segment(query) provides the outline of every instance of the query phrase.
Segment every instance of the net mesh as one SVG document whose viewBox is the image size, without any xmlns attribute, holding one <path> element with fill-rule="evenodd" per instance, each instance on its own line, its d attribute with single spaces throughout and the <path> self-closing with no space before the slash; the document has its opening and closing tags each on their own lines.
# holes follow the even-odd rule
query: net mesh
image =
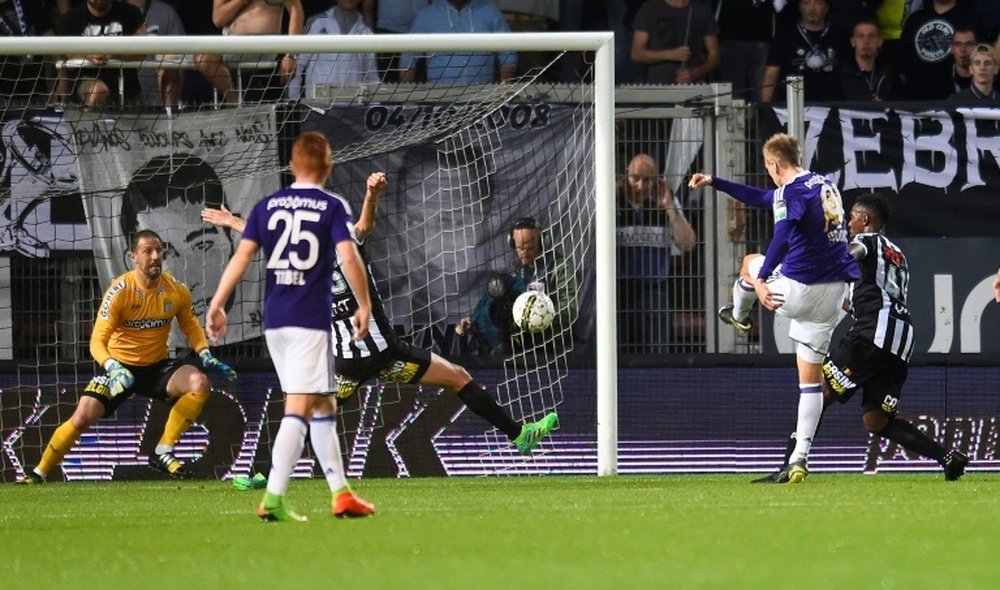
<svg viewBox="0 0 1000 590">
<path fill-rule="evenodd" d="M 14 480 L 37 461 L 53 429 L 68 418 L 94 370 L 88 347 L 96 306 L 111 279 L 130 268 L 126 238 L 144 227 L 158 231 L 166 244 L 166 269 L 191 287 L 195 310 L 201 318 L 240 236 L 202 223 L 201 208 L 222 206 L 246 216 L 255 201 L 291 181 L 286 164 L 291 142 L 302 130 L 323 130 L 334 148 L 336 168 L 329 184 L 359 211 L 368 173 L 385 170 L 390 184 L 380 203 L 376 228 L 363 248 L 396 331 L 418 346 L 464 363 L 517 422 L 536 420 L 560 405 L 569 364 L 585 347 L 592 326 L 576 317 L 580 299 L 589 294 L 594 210 L 592 73 L 585 70 L 573 84 L 553 82 L 561 54 L 546 54 L 540 65 L 502 84 L 392 83 L 399 71 L 371 70 L 337 79 L 307 80 L 292 94 L 271 56 L 254 66 L 230 64 L 228 75 L 237 96 L 218 85 L 206 63 L 223 64 L 224 38 L 218 54 L 113 62 L 96 73 L 73 61 L 32 58 L 32 68 L 12 67 L 5 57 L 4 81 L 19 88 L 3 111 L 0 246 L 0 315 L 11 331 L 0 353 L 16 370 L 0 384 L 0 432 L 3 442 L 3 481 Z M 371 382 L 346 404 L 341 422 L 350 476 L 372 473 L 372 454 L 384 448 L 391 461 L 377 473 L 404 476 L 420 470 L 406 450 L 406 432 L 440 405 L 449 413 L 429 439 L 446 473 L 475 474 L 552 472 L 560 470 L 558 443 L 547 439 L 531 458 L 519 456 L 507 439 L 438 390 Z M 267 450 L 281 414 L 281 401 L 261 337 L 263 276 L 257 263 L 229 302 L 230 336 L 214 353 L 252 378 L 216 392 L 198 423 L 182 439 L 177 456 L 196 461 L 201 474 L 226 478 L 267 468 Z M 474 309 L 492 279 L 514 271 L 515 254 L 509 243 L 511 225 L 529 216 L 542 228 L 544 284 L 559 310 L 552 328 L 538 335 L 513 331 L 498 349 L 456 334 L 455 326 Z M 89 431 L 67 458 L 62 474 L 68 479 L 138 477 L 165 419 L 166 407 L 139 397 Z M 202 88 L 201 96 L 185 90 L 175 108 L 172 94 L 134 95 L 132 74 L 179 73 L 186 88 Z M 103 79 L 109 96 L 93 105 L 78 86 Z M 300 61 L 352 58 L 351 63 L 372 64 L 367 55 L 297 55 Z M 170 338 L 174 355 L 187 344 L 177 330 Z M 315 463 L 306 457 L 296 474 L 312 475 Z"/>
</svg>

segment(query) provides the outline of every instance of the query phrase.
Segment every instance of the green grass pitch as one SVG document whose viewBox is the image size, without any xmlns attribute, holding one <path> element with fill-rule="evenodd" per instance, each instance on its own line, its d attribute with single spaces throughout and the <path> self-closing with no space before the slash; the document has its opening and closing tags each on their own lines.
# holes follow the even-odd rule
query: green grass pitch
<svg viewBox="0 0 1000 590">
<path fill-rule="evenodd" d="M 0 586 L 4 588 L 242 588 L 443 588 L 795 588 L 995 588 L 1000 581 L 1000 474 L 971 473 L 958 482 L 945 482 L 940 474 L 813 475 L 801 485 L 749 485 L 749 476 L 463 478 L 395 480 L 379 479 L 354 482 L 355 491 L 378 506 L 378 514 L 368 519 L 338 520 L 329 515 L 329 493 L 323 480 L 293 481 L 288 502 L 311 519 L 305 524 L 259 522 L 253 511 L 263 492 L 237 492 L 226 482 L 53 483 L 42 486 L 0 485 Z"/>
</svg>

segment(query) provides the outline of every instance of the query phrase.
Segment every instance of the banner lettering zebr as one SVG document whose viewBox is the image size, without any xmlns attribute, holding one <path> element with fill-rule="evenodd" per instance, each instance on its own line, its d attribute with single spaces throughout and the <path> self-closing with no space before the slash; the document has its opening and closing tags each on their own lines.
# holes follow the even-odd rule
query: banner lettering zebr
<svg viewBox="0 0 1000 590">
<path fill-rule="evenodd" d="M 215 112 L 184 113 L 174 118 L 141 115 L 106 118 L 85 113 L 70 123 L 79 172 L 84 207 L 92 233 L 94 254 L 102 287 L 131 267 L 127 239 L 142 228 L 156 231 L 164 241 L 164 269 L 190 286 L 195 314 L 202 318 L 223 270 L 238 243 L 240 235 L 205 224 L 200 217 L 201 208 L 225 206 L 235 213 L 245 215 L 261 197 L 279 189 L 277 146 L 273 108 L 265 107 Z M 261 334 L 261 274 L 259 265 L 253 266 L 228 306 L 230 329 L 226 342 L 237 342 Z M 171 347 L 187 346 L 184 337 L 176 328 L 171 338 Z"/>
</svg>

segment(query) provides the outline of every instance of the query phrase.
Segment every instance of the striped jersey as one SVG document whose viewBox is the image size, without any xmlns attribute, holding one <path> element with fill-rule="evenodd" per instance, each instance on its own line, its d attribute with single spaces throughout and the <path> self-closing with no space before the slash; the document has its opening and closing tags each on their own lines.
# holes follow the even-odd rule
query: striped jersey
<svg viewBox="0 0 1000 590">
<path fill-rule="evenodd" d="M 349 204 L 341 197 L 313 184 L 295 183 L 257 202 L 248 216 L 243 238 L 256 242 L 264 252 L 266 271 L 264 303 L 264 328 L 299 327 L 329 332 L 333 272 L 336 265 L 336 247 L 339 242 L 353 239 Z"/>
<path fill-rule="evenodd" d="M 851 286 L 852 314 L 855 320 L 851 330 L 852 334 L 873 342 L 878 347 L 906 361 L 910 358 L 914 344 L 914 333 L 910 313 L 907 306 L 907 291 L 909 275 L 906 259 L 900 249 L 881 233 L 860 233 L 852 241 L 864 248 L 862 257 L 857 261 L 862 277 Z"/>
<path fill-rule="evenodd" d="M 359 243 L 362 259 L 365 260 L 372 311 L 369 318 L 369 333 L 361 342 L 352 340 L 353 327 L 351 321 L 358 307 L 358 303 L 346 279 L 342 274 L 339 257 L 332 274 L 332 300 L 331 315 L 334 345 L 333 355 L 339 359 L 357 359 L 370 357 L 377 353 L 388 349 L 392 340 L 396 337 L 384 308 L 383 304 L 362 247 Z"/>
</svg>

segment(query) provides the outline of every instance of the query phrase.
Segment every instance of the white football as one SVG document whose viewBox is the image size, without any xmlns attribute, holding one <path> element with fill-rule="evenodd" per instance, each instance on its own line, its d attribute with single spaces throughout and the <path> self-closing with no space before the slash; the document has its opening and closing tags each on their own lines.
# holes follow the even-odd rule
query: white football
<svg viewBox="0 0 1000 590">
<path fill-rule="evenodd" d="M 515 324 L 523 330 L 531 332 L 541 332 L 549 328 L 555 316 L 555 307 L 550 297 L 542 291 L 528 290 L 517 297 L 513 305 L 512 311 Z"/>
</svg>

